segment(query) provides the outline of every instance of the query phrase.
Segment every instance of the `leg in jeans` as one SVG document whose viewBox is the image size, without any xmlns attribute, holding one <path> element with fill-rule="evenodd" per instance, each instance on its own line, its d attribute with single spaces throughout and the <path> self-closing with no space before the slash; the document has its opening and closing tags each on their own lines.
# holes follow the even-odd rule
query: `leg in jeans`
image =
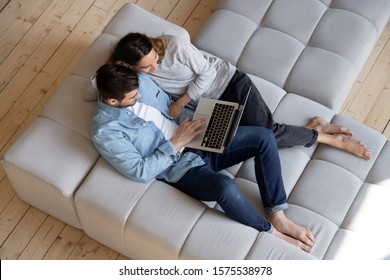
<svg viewBox="0 0 390 280">
<path fill-rule="evenodd" d="M 248 125 L 266 127 L 273 131 L 279 148 L 283 148 L 295 146 L 302 146 L 309 147 L 317 142 L 328 145 L 355 155 L 368 161 L 372 157 L 371 150 L 363 143 L 353 138 L 353 132 L 342 126 L 331 124 L 317 116 L 312 118 L 308 124 L 303 127 L 298 126 L 275 123 L 269 109 L 258 90 L 251 80 L 248 75 L 237 70 L 224 93 L 220 98 L 222 100 L 237 102 L 242 104 L 249 89 L 251 86 L 251 91 L 246 108 L 243 115 L 241 125 Z"/>
<path fill-rule="evenodd" d="M 234 181 L 226 175 L 216 172 L 210 167 L 209 162 L 205 165 L 191 169 L 176 183 L 170 183 L 172 185 L 195 199 L 203 201 L 216 201 L 221 207 L 227 216 L 243 224 L 254 228 L 260 231 L 271 231 L 271 224 L 264 218 L 258 215 L 254 209 L 240 191 Z"/>
<path fill-rule="evenodd" d="M 244 73 L 237 70 L 224 93 L 220 98 L 222 100 L 236 102 L 242 104 L 249 89 L 251 86 L 251 91 L 248 100 L 242 119 L 241 125 L 252 126 L 259 126 L 271 129 L 274 133 L 279 148 L 283 148 L 302 145 L 308 147 L 312 145 L 316 142 L 317 134 L 315 130 L 304 127 L 277 123 L 274 122 L 272 114 L 269 109 L 258 90 L 249 77 Z"/>
<path fill-rule="evenodd" d="M 263 202 L 267 213 L 278 211 L 287 208 L 285 192 L 281 172 L 279 157 L 277 147 L 273 133 L 268 129 L 257 127 L 239 127 L 236 135 L 223 154 L 206 153 L 202 152 L 194 151 L 202 156 L 206 163 L 204 166 L 194 168 L 189 171 L 177 182 L 172 185 L 198 200 L 209 201 L 217 201 L 226 214 L 230 217 L 244 224 L 255 228 L 260 231 L 269 231 L 272 225 L 266 220 L 258 215 L 255 210 L 249 203 L 239 190 L 234 181 L 227 176 L 217 172 L 223 169 L 248 159 L 255 157 L 255 163 L 256 177 Z"/>
<path fill-rule="evenodd" d="M 308 252 L 313 244 L 314 238 L 308 229 L 295 224 L 284 215 L 283 210 L 287 207 L 285 190 L 283 184 L 277 147 L 273 133 L 268 129 L 257 127 L 247 127 L 239 127 L 235 137 L 223 154 L 217 154 L 194 151 L 202 156 L 206 163 L 204 166 L 192 169 L 188 172 L 177 182 L 172 185 L 198 200 L 217 201 L 228 216 L 244 224 L 255 228 L 260 231 L 268 231 L 288 242 Z M 258 215 L 241 193 L 234 182 L 228 176 L 218 173 L 218 171 L 243 161 L 254 157 L 256 177 L 262 200 L 271 223 Z"/>
<path fill-rule="evenodd" d="M 271 213 L 279 210 L 283 210 L 287 208 L 286 195 L 281 172 L 281 168 L 278 150 L 274 135 L 271 130 L 260 127 L 241 126 L 238 130 L 236 135 L 233 140 L 222 154 L 213 154 L 213 167 L 215 171 L 219 171 L 254 157 L 255 175 L 261 196 L 263 204 L 267 213 Z"/>
<path fill-rule="evenodd" d="M 283 210 L 287 207 L 286 196 L 282 179 L 280 163 L 276 142 L 272 131 L 259 127 L 250 127 L 246 126 L 240 128 L 236 136 L 223 154 L 213 154 L 214 169 L 218 171 L 243 161 L 250 157 L 254 157 L 255 173 L 262 199 L 267 215 L 268 221 L 272 224 L 274 228 L 272 232 L 275 235 L 309 253 L 314 243 L 314 236 L 309 229 L 296 224 L 285 216 Z"/>
</svg>

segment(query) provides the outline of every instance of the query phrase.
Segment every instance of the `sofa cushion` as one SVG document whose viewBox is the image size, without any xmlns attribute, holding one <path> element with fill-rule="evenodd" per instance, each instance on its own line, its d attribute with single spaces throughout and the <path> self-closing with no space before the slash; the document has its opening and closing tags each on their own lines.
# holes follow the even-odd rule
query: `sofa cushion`
<svg viewBox="0 0 390 280">
<path fill-rule="evenodd" d="M 390 260 L 390 250 L 382 245 L 383 244 L 378 244 L 375 240 L 370 237 L 347 230 L 340 229 L 336 234 L 331 245 L 325 255 L 323 259 L 332 260 L 338 260 L 351 262 L 352 261 L 358 261 L 365 260 L 369 261 L 378 260 Z"/>
<path fill-rule="evenodd" d="M 75 202 L 80 220 L 83 226 L 83 230 L 90 236 L 123 254 L 128 256 L 129 252 L 124 245 L 124 238 L 123 233 L 127 219 L 134 206 L 148 186 L 148 184 L 143 184 L 132 182 L 118 172 L 102 158 L 100 158 L 87 178 L 75 195 Z"/>
<path fill-rule="evenodd" d="M 248 73 L 261 77 L 283 88 L 291 71 L 305 46 L 298 40 L 280 31 L 268 28 L 260 28 L 255 31 L 247 42 L 245 47 L 237 63 L 237 67 Z"/>
<path fill-rule="evenodd" d="M 136 5 L 130 5 L 124 5 L 118 12 L 115 16 L 107 25 L 104 29 L 102 33 L 107 33 L 115 36 L 119 38 L 124 36 L 130 32 L 142 32 L 152 37 L 157 37 L 164 33 L 167 34 L 174 34 L 186 40 L 190 40 L 188 32 L 182 27 L 167 21 L 147 11 Z M 147 25 L 145 22 L 147 18 Z"/>
<path fill-rule="evenodd" d="M 4 157 L 4 167 L 16 191 L 21 198 L 27 201 L 34 206 L 76 227 L 80 227 L 78 218 L 74 204 L 74 195 L 79 186 L 94 165 L 98 158 L 98 154 L 96 150 L 89 139 L 60 124 L 49 119 L 39 117 L 26 131 L 23 135 L 7 152 Z"/>
<path fill-rule="evenodd" d="M 283 88 L 287 91 L 306 97 L 332 109 L 339 110 L 359 72 L 388 20 L 390 4 L 384 0 L 368 1 L 359 0 L 359 5 L 352 1 L 283 0 L 265 1 L 253 0 L 243 5 L 239 1 L 223 1 L 213 15 L 206 23 L 194 43 L 201 49 L 228 60 L 245 72 L 261 77 Z M 229 47 L 221 48 L 220 45 Z"/>
<path fill-rule="evenodd" d="M 302 96 L 317 102 L 336 111 L 340 108 L 346 97 L 347 93 L 351 87 L 358 72 L 354 68 L 352 64 L 343 57 L 320 48 L 306 47 L 297 60 L 293 70 L 290 75 L 286 83 L 285 88 L 288 92 L 296 93 Z"/>
<path fill-rule="evenodd" d="M 100 66 L 108 62 L 110 57 L 111 51 L 115 46 L 118 41 L 119 41 L 120 37 L 105 33 L 103 33 L 95 39 L 95 40 L 86 52 L 73 70 L 73 74 L 81 76 L 88 79 L 97 71 Z"/>
<path fill-rule="evenodd" d="M 138 201 L 130 215 L 127 221 L 124 234 L 126 242 L 127 250 L 139 258 L 144 259 L 178 259 L 184 243 L 188 240 L 188 236 L 193 230 L 194 226 L 203 215 L 207 207 L 202 203 L 186 195 L 173 187 L 159 181 L 154 181 Z"/>
<path fill-rule="evenodd" d="M 220 212 L 213 209 L 208 209 L 199 219 L 193 228 L 183 247 L 180 258 L 185 259 L 245 259 L 249 252 L 259 233 L 259 232 L 249 227 L 244 227 L 240 224 L 227 217 Z"/>
<path fill-rule="evenodd" d="M 390 165 L 390 144 L 389 140 L 387 140 L 380 153 L 374 165 L 371 169 L 366 179 L 366 182 L 373 184 L 379 185 L 384 187 L 390 189 L 389 167 Z"/>
<path fill-rule="evenodd" d="M 331 8 L 349 11 L 359 15 L 374 25 L 378 33 L 377 40 L 380 34 L 384 27 L 387 23 L 389 19 L 390 6 L 390 2 L 387 0 L 374 0 L 370 1 L 362 0 L 328 0 L 328 6 L 330 5 Z"/>
<path fill-rule="evenodd" d="M 278 30 L 296 39 L 306 46 L 310 39 L 317 25 L 318 24 L 327 8 L 328 7 L 319 1 L 284 0 L 280 0 L 278 1 L 273 1 L 273 4 L 269 8 L 261 24 L 263 26 L 271 29 Z"/>
<path fill-rule="evenodd" d="M 265 233 L 260 233 L 254 244 L 251 249 L 246 258 L 248 260 L 298 260 L 312 260 L 316 258 L 302 251 L 296 251 L 296 248 L 292 245 L 286 242 L 279 242 L 278 237 L 271 234 Z"/>
<path fill-rule="evenodd" d="M 85 102 L 82 97 L 85 89 L 89 83 L 89 79 L 74 75 L 70 75 L 65 80 L 58 90 L 53 95 L 42 111 L 40 115 L 44 117 L 60 123 L 66 127 L 91 140 L 90 129 L 92 117 L 96 109 L 96 102 Z"/>
</svg>

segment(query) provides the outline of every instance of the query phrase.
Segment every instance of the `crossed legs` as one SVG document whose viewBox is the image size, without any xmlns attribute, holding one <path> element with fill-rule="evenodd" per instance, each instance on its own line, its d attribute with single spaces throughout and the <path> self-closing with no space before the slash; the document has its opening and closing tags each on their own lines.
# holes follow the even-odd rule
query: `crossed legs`
<svg viewBox="0 0 390 280">
<path fill-rule="evenodd" d="M 326 144 L 353 154 L 361 158 L 368 160 L 371 158 L 371 152 L 365 144 L 353 138 L 353 132 L 347 128 L 342 126 L 331 124 L 327 122 L 323 119 L 317 116 L 311 119 L 309 123 L 304 127 L 308 128 L 318 130 L 318 135 L 317 142 L 320 143 Z"/>
</svg>

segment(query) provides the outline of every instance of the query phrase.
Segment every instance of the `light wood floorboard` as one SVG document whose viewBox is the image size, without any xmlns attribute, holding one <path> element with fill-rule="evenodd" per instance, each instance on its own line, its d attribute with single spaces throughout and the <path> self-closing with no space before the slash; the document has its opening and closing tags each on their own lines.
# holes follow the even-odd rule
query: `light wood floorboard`
<svg viewBox="0 0 390 280">
<path fill-rule="evenodd" d="M 132 2 L 169 21 L 182 26 L 189 31 L 191 38 L 196 36 L 201 26 L 211 13 L 212 9 L 216 6 L 218 0 L 47 0 L 0 0 L 0 158 L 37 116 L 50 97 L 74 67 L 88 47 L 99 34 L 112 17 L 125 2 Z M 82 231 L 60 221 L 23 202 L 15 193 L 3 169 L 0 166 L 0 259 L 125 259 L 127 258 L 90 238 Z M 364 123 L 390 137 L 390 42 L 390 26 L 389 23 L 355 83 L 340 113 Z"/>
</svg>

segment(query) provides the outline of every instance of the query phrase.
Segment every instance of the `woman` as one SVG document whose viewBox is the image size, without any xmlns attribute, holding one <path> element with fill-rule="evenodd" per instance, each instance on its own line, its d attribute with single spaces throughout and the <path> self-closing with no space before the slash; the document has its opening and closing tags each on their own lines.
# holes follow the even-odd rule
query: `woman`
<svg viewBox="0 0 390 280">
<path fill-rule="evenodd" d="M 351 153 L 366 160 L 371 159 L 371 152 L 363 143 L 352 138 L 353 132 L 344 127 L 328 123 L 320 117 L 315 117 L 304 127 L 275 123 L 272 114 L 258 90 L 249 77 L 227 61 L 201 52 L 197 48 L 187 41 L 175 36 L 165 35 L 155 38 L 150 38 L 140 33 L 129 33 L 118 42 L 111 57 L 112 62 L 122 64 L 136 71 L 149 74 L 159 86 L 174 97 L 177 101 L 169 107 L 172 116 L 177 117 L 186 106 L 195 107 L 200 97 L 204 97 L 242 103 L 250 86 L 251 92 L 242 119 L 241 125 L 248 125 L 265 127 L 270 129 L 274 132 L 279 149 L 298 145 L 309 147 L 317 142 L 329 145 Z"/>
</svg>

